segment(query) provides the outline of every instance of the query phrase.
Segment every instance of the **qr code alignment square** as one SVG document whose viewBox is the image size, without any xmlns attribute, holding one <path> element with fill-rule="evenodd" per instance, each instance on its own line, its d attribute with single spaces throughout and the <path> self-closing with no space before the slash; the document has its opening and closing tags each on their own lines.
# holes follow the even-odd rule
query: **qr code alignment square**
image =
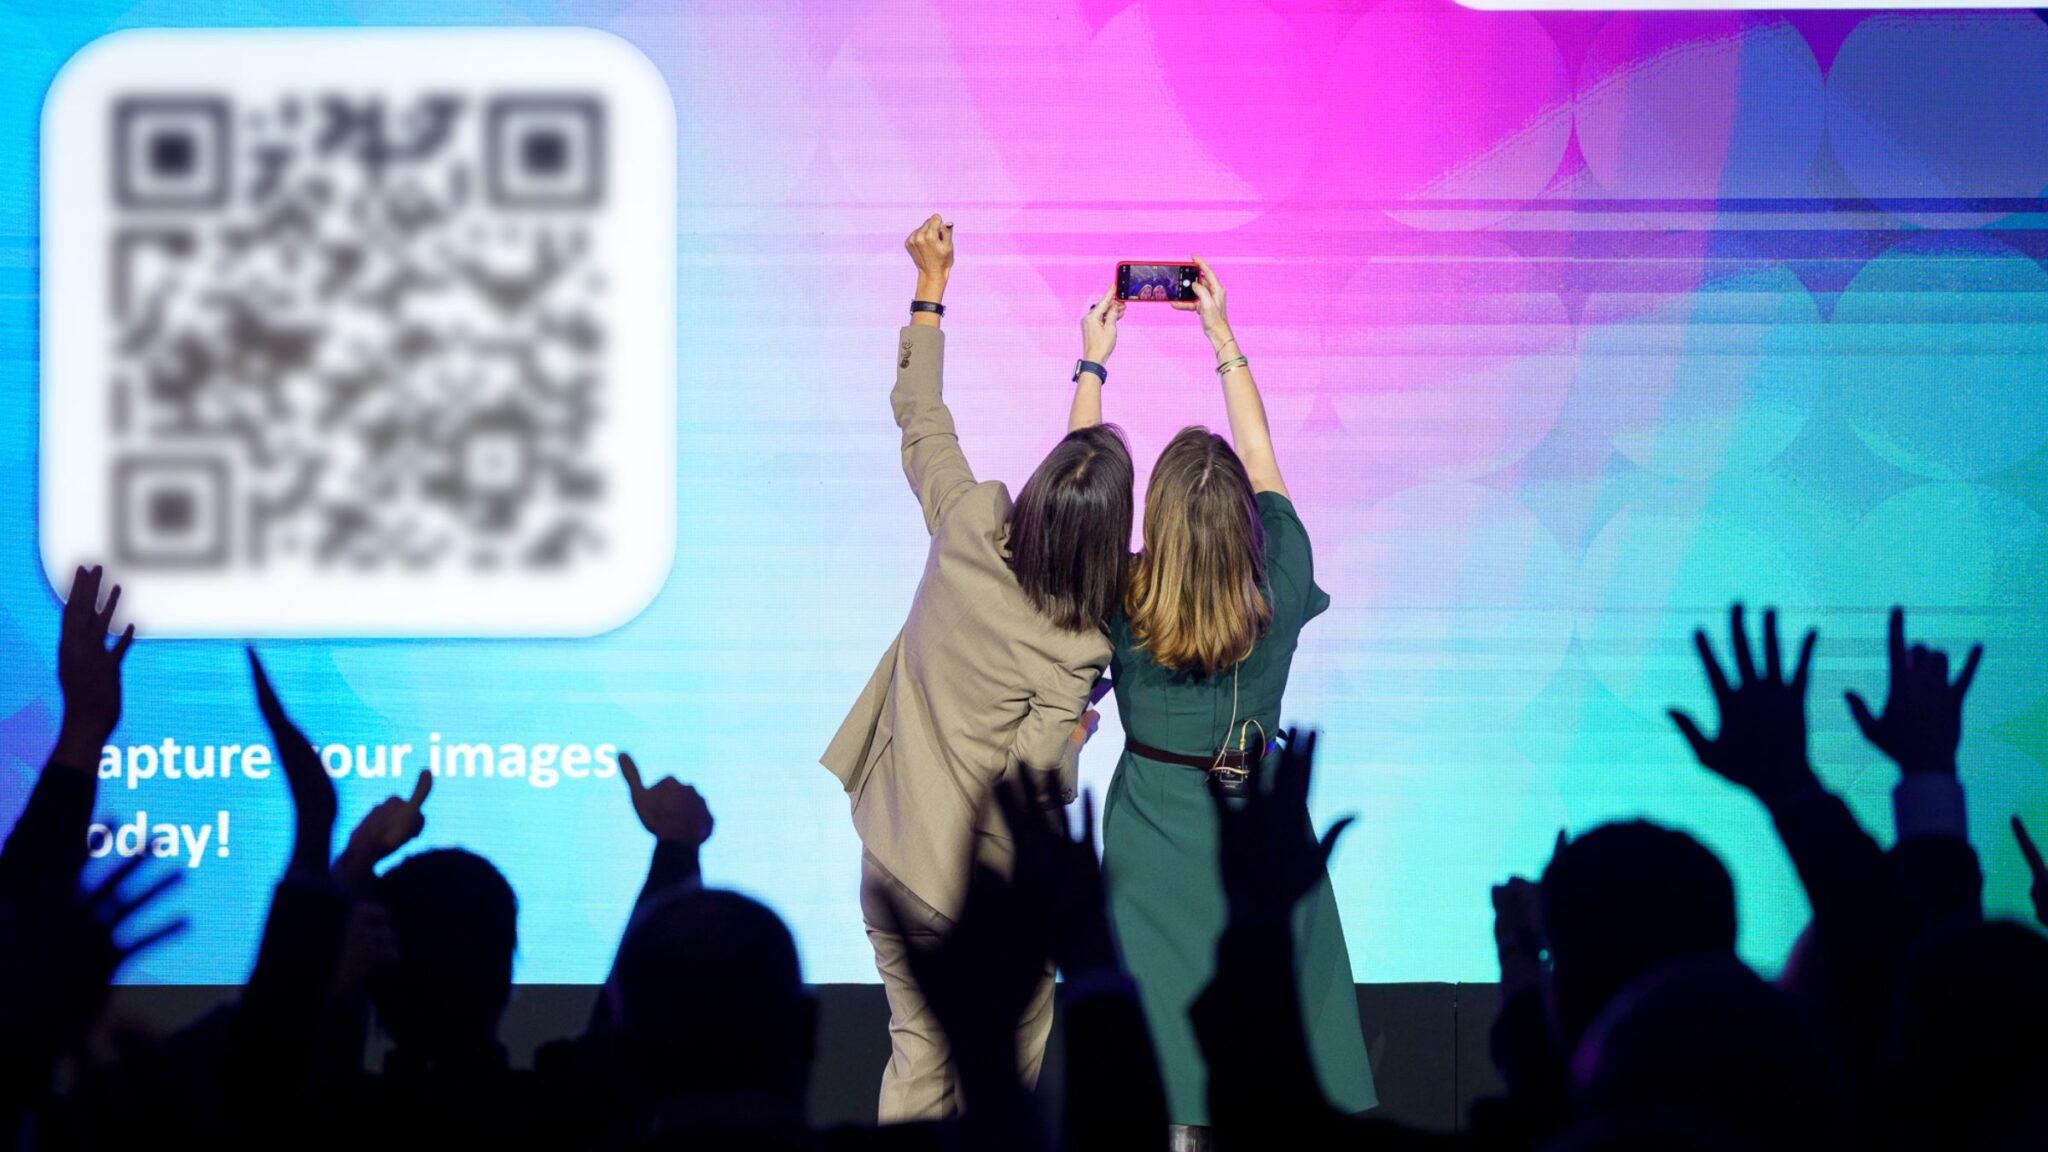
<svg viewBox="0 0 2048 1152">
<path fill-rule="evenodd" d="M 330 634 L 447 632 L 577 634 L 629 617 L 659 585 L 673 542 L 673 107 L 645 59 L 610 36 L 559 30 L 123 34 L 86 49 L 53 87 L 45 128 L 45 476 L 43 537 L 46 566 L 60 571 L 70 555 L 116 563 L 165 631 Z M 493 61 L 489 81 L 446 67 L 455 58 Z M 52 128 L 85 145 L 52 153 Z"/>
</svg>

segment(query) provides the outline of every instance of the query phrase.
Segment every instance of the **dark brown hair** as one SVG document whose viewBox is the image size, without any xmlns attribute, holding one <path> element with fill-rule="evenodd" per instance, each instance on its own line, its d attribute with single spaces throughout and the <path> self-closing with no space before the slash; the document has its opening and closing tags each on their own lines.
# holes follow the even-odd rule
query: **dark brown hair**
<svg viewBox="0 0 2048 1152">
<path fill-rule="evenodd" d="M 1243 659 L 1271 622 L 1272 610 L 1265 592 L 1264 534 L 1252 485 L 1240 459 L 1225 439 L 1196 425 L 1180 432 L 1161 454 L 1149 481 L 1143 551 L 1132 564 L 1124 603 L 1135 641 L 1165 668 L 1214 675 Z"/>
<path fill-rule="evenodd" d="M 1108 423 L 1072 431 L 1047 455 L 1021 490 L 1009 517 L 1009 565 L 1030 603 L 1059 627 L 1073 631 L 1104 628 L 1121 595 L 1132 529 L 1133 466 L 1121 429 Z"/>
</svg>

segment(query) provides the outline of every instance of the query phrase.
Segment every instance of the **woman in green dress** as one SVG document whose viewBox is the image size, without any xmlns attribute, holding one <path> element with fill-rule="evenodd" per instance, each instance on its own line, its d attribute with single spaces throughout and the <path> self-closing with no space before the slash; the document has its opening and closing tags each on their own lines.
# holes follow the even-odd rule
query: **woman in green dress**
<svg viewBox="0 0 2048 1152">
<path fill-rule="evenodd" d="M 1109 789 L 1104 819 L 1104 866 L 1114 926 L 1139 991 L 1161 1062 L 1176 1150 L 1206 1146 L 1207 1070 L 1188 1016 L 1189 1006 L 1210 981 L 1226 913 L 1209 776 L 1242 769 L 1279 729 L 1283 694 L 1300 630 L 1330 602 L 1314 581 L 1311 543 L 1280 476 L 1258 388 L 1228 324 L 1224 288 L 1199 257 L 1198 302 L 1173 305 L 1198 312 L 1217 359 L 1232 441 L 1196 426 L 1185 430 L 1163 451 L 1149 482 L 1142 551 L 1132 565 L 1122 608 L 1110 621 L 1114 691 L 1127 741 Z M 1334 890 L 1325 877 L 1296 908 L 1294 930 L 1304 1023 L 1323 1092 L 1343 1112 L 1361 1112 L 1377 1104 Z M 1069 424 L 1082 428 L 1101 420 L 1101 382 L 1084 374 L 1078 384 Z"/>
</svg>

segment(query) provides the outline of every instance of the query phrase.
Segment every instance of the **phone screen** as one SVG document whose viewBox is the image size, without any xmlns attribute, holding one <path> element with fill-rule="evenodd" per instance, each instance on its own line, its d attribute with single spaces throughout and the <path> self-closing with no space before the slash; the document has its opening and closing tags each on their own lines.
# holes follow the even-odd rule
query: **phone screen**
<svg viewBox="0 0 2048 1152">
<path fill-rule="evenodd" d="M 1195 265 L 1187 263 L 1123 263 L 1118 266 L 1117 293 L 1119 299 L 1145 301 L 1195 301 L 1196 297 L 1193 288 L 1199 269 Z"/>
</svg>

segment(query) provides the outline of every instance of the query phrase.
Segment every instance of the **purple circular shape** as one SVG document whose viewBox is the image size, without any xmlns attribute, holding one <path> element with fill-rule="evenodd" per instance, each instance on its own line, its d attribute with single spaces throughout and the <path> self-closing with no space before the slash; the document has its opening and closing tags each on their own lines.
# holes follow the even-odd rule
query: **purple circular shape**
<svg viewBox="0 0 2048 1152">
<path fill-rule="evenodd" d="M 1982 197 L 2036 197 L 2048 186 L 2048 28 L 2030 12 L 1876 14 L 1857 26 L 1843 43 L 1828 74 L 1827 127 L 1840 167 L 1860 193 L 1875 198 Z"/>
<path fill-rule="evenodd" d="M 1812 193 L 1812 167 L 1825 132 L 1826 92 L 1819 64 L 1807 42 L 1786 19 L 1742 14 L 1693 13 L 1678 21 L 1667 14 L 1617 13 L 1599 28 L 1580 67 L 1574 114 L 1577 137 L 1588 167 L 1603 189 L 1618 196 L 1703 198 L 1800 196 Z"/>
<path fill-rule="evenodd" d="M 1295 188 L 1316 145 L 1328 105 L 1313 69 L 1303 66 L 1311 51 L 1289 24 L 1265 5 L 1247 0 L 1146 0 L 1119 13 L 1098 32 L 1088 58 L 1091 74 L 1084 78 L 1114 89 L 1119 77 L 1103 68 L 1112 62 L 1096 55 L 1128 25 L 1141 39 L 1161 83 L 1146 96 L 1171 106 L 1191 145 L 1221 164 L 1221 172 L 1205 172 L 1206 164 L 1190 164 L 1180 178 L 1195 182 L 1186 198 L 1218 198 L 1249 193 L 1261 201 L 1275 201 Z M 1086 116 L 1073 127 L 1081 132 L 1096 122 L 1112 128 L 1126 118 L 1122 111 L 1106 120 Z M 1163 151 L 1159 141 L 1124 137 L 1116 144 Z M 1156 122 L 1161 130 L 1174 127 L 1164 114 Z M 1144 171 L 1140 156 L 1123 162 Z M 1364 110 L 1336 107 L 1341 116 Z M 1101 90 L 1086 82 L 1083 90 Z"/>
<path fill-rule="evenodd" d="M 1574 372 L 1574 333 L 1565 305 L 1545 272 L 1504 246 L 1481 238 L 1451 257 L 1423 248 L 1384 251 L 1328 301 L 1322 323 L 1322 391 L 1358 456 L 1374 469 L 1434 480 L 1477 478 L 1516 462 L 1549 433 L 1563 408 Z"/>
<path fill-rule="evenodd" d="M 1309 184 L 1319 196 L 1360 200 L 1420 228 L 1470 229 L 1499 222 L 1542 191 L 1556 173 L 1571 135 L 1571 83 L 1561 52 L 1543 25 L 1527 13 L 1480 12 L 1436 0 L 1388 0 L 1369 11 L 1338 46 L 1327 68 L 1326 100 L 1349 114 L 1330 116 Z M 1443 202 L 1444 210 L 1426 210 L 1430 201 Z"/>
</svg>

